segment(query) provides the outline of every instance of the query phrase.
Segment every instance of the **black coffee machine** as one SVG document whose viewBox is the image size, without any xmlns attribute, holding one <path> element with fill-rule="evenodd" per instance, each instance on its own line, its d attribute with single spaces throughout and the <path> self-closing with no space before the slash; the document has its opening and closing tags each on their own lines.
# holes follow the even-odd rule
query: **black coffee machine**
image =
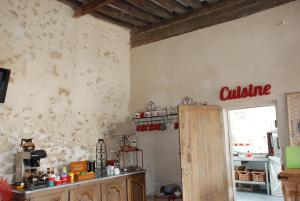
<svg viewBox="0 0 300 201">
<path fill-rule="evenodd" d="M 23 150 L 22 152 L 18 152 L 16 158 L 16 182 L 23 182 L 31 184 L 35 181 L 39 179 L 37 179 L 38 173 L 38 169 L 40 166 L 40 159 L 48 157 L 47 156 L 47 154 L 45 150 L 34 150 L 34 144 L 33 144 L 31 139 L 27 139 L 22 139 L 21 144 L 21 146 Z M 25 147 L 23 143 L 23 142 L 26 141 L 31 143 L 25 143 Z M 30 146 L 32 148 L 29 148 L 29 144 Z"/>
</svg>

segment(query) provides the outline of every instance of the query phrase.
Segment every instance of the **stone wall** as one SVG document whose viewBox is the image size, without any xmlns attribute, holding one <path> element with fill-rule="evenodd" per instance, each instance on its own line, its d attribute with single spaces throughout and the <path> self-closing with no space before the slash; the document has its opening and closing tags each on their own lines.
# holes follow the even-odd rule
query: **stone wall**
<svg viewBox="0 0 300 201">
<path fill-rule="evenodd" d="M 74 161 L 95 158 L 95 147 L 98 138 L 110 134 L 110 130 L 120 121 L 124 121 L 128 114 L 129 88 L 129 30 L 107 23 L 88 15 L 78 19 L 72 19 L 73 10 L 68 6 L 54 0 L 0 0 L 0 66 L 11 69 L 11 75 L 5 103 L 0 105 L 0 175 L 11 181 L 13 179 L 15 154 L 18 150 L 21 138 L 32 138 L 38 149 L 45 149 L 48 153 L 47 159 L 42 159 L 42 167 L 57 166 Z"/>
</svg>

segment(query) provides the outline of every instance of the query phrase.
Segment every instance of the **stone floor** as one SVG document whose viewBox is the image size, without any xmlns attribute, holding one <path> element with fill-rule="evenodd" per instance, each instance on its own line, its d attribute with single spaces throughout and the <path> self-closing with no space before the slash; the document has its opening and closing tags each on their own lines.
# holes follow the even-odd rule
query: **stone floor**
<svg viewBox="0 0 300 201">
<path fill-rule="evenodd" d="M 282 197 L 272 196 L 265 194 L 260 193 L 246 192 L 237 192 L 237 200 L 235 201 L 284 201 L 284 198 Z"/>
</svg>

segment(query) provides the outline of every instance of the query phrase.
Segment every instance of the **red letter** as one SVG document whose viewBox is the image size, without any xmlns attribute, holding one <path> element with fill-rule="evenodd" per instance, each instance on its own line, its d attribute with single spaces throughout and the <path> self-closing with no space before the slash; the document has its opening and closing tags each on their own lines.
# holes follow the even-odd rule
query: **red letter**
<svg viewBox="0 0 300 201">
<path fill-rule="evenodd" d="M 269 95 L 271 93 L 270 88 L 271 90 L 271 86 L 272 85 L 268 84 L 264 86 L 263 93 L 265 95 Z"/>
<path fill-rule="evenodd" d="M 248 96 L 251 97 L 256 96 L 254 94 L 253 85 L 251 84 L 249 84 L 249 89 Z"/>
<path fill-rule="evenodd" d="M 236 97 L 237 99 L 241 98 L 241 87 L 239 85 L 237 88 L 237 92 Z"/>
<path fill-rule="evenodd" d="M 262 96 L 263 95 L 263 91 L 262 86 L 256 86 L 255 85 L 254 90 L 253 96 L 258 96 L 256 95 Z"/>
<path fill-rule="evenodd" d="M 228 99 L 228 94 L 226 98 L 225 97 L 224 93 L 226 93 L 224 92 L 229 90 L 229 88 L 227 87 L 223 87 L 220 92 L 220 98 L 223 102 L 224 101 Z"/>
<path fill-rule="evenodd" d="M 244 87 L 241 94 L 241 98 L 246 98 L 249 94 L 250 96 L 250 92 L 248 93 L 247 87 Z"/>
<path fill-rule="evenodd" d="M 228 95 L 229 93 L 228 98 L 229 100 L 236 99 L 236 89 L 232 90 L 229 90 L 229 92 Z"/>
</svg>

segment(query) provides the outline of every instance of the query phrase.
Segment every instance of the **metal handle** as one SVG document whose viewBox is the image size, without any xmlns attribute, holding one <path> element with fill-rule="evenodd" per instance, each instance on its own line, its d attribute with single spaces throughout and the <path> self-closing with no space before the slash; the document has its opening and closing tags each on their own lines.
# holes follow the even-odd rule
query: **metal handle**
<svg viewBox="0 0 300 201">
<path fill-rule="evenodd" d="M 186 176 L 189 176 L 191 171 L 189 170 L 191 169 L 188 169 L 184 170 L 183 174 Z"/>
</svg>

